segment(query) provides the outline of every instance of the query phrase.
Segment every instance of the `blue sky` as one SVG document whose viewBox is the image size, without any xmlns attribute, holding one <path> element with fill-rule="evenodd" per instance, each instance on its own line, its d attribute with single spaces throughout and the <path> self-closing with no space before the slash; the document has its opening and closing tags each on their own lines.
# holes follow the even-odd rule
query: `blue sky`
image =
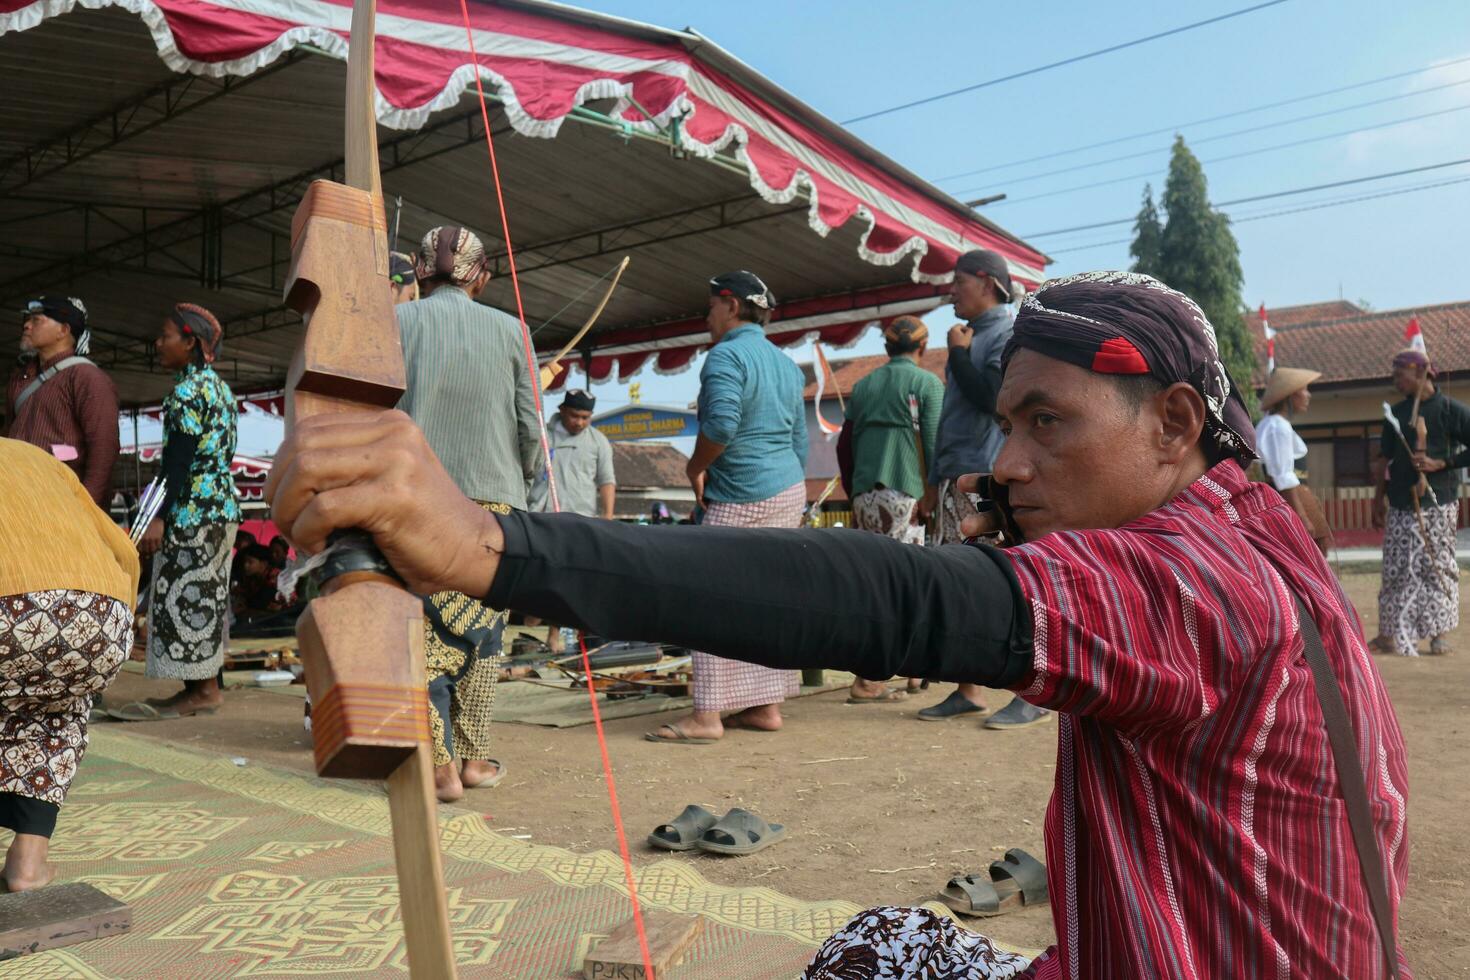
<svg viewBox="0 0 1470 980">
<path fill-rule="evenodd" d="M 1278 6 L 1098 58 L 851 125 L 852 130 L 884 153 L 964 200 L 1004 191 L 1011 199 L 983 210 L 988 217 L 1055 256 L 1049 275 L 1127 266 L 1127 245 L 1128 225 L 1032 238 L 1042 232 L 1132 216 L 1148 172 L 1159 189 L 1176 126 L 1204 162 L 1212 200 L 1225 201 L 1470 157 L 1470 4 L 1462 0 L 1410 0 L 1390 6 L 1366 0 L 1290 0 Z M 1055 2 L 1006 6 L 946 0 L 910 0 L 904 4 L 822 0 L 694 4 L 669 0 L 583 0 L 582 7 L 669 27 L 694 27 L 820 111 L 842 120 L 1250 6 L 1252 0 Z M 1425 173 L 1230 208 L 1241 250 L 1247 304 L 1279 306 L 1345 297 L 1385 309 L 1470 299 L 1470 182 L 1280 216 L 1260 215 L 1469 176 L 1470 164 Z M 685 404 L 697 394 L 697 372 L 673 376 L 641 375 L 643 402 Z M 1404 78 L 1207 124 L 1181 124 L 1433 65 L 1440 67 Z M 949 181 L 940 178 L 1166 127 L 1170 132 Z M 276 426 L 264 420 L 242 424 L 242 450 L 273 449 Z M 626 385 L 596 385 L 600 409 L 625 402 Z M 1211 138 L 1279 121 L 1287 124 L 1251 134 Z M 871 335 L 854 350 L 871 354 L 881 347 Z M 1316 137 L 1330 137 L 1287 149 L 1254 151 Z M 930 321 L 947 327 L 953 316 L 945 306 Z M 1346 111 L 1298 122 L 1285 121 L 1340 108 Z M 1068 189 L 1118 178 L 1132 178 L 1084 190 Z M 1404 97 L 1361 108 L 1348 107 L 1393 96 Z M 1354 135 L 1332 135 L 1391 122 Z"/>
</svg>

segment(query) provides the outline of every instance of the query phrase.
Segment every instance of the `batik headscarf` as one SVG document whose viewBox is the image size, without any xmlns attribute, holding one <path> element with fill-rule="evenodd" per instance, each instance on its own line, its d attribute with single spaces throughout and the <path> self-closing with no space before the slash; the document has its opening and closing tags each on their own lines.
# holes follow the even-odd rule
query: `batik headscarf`
<svg viewBox="0 0 1470 980">
<path fill-rule="evenodd" d="M 178 303 L 169 317 L 183 336 L 195 338 L 198 343 L 200 353 L 205 364 L 213 363 L 222 345 L 222 327 L 213 314 L 203 307 L 187 303 Z"/>
<path fill-rule="evenodd" d="M 1195 301 L 1148 275 L 1125 272 L 1093 272 L 1048 281 L 1023 301 L 1004 355 L 1006 363 L 1018 349 L 1027 349 L 1101 374 L 1148 375 L 1164 385 L 1186 382 L 1198 391 L 1206 404 L 1205 436 L 1225 456 L 1247 463 L 1256 458 L 1253 427 L 1247 410 L 1220 357 L 1215 329 Z"/>
<path fill-rule="evenodd" d="M 417 274 L 420 281 L 449 282 L 459 286 L 468 285 L 485 272 L 489 266 L 483 245 L 478 237 L 467 229 L 459 226 L 443 226 L 432 229 L 423 237 L 417 263 Z"/>
<path fill-rule="evenodd" d="M 753 273 L 745 270 L 737 270 L 712 277 L 709 282 L 712 296 L 733 297 L 750 303 L 763 310 L 773 310 L 777 304 L 773 293 L 761 279 Z"/>
</svg>

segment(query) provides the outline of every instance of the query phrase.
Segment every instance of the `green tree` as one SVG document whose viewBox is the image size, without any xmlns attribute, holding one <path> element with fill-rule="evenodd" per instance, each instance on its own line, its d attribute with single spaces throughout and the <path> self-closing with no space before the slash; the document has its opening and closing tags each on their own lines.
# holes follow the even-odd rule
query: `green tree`
<svg viewBox="0 0 1470 980">
<path fill-rule="evenodd" d="M 1154 201 L 1151 185 L 1146 183 L 1143 194 L 1143 201 L 1134 225 L 1134 239 L 1128 252 L 1133 259 L 1132 271 L 1158 277 L 1161 242 L 1163 230 Z"/>
<path fill-rule="evenodd" d="M 1255 410 L 1257 400 L 1252 385 L 1257 368 L 1254 348 L 1243 317 L 1242 274 L 1238 247 L 1227 216 L 1210 206 L 1203 168 L 1180 136 L 1176 137 L 1161 203 L 1167 217 L 1159 241 L 1157 267 L 1149 273 L 1197 301 L 1215 328 L 1222 359 L 1250 409 Z"/>
</svg>

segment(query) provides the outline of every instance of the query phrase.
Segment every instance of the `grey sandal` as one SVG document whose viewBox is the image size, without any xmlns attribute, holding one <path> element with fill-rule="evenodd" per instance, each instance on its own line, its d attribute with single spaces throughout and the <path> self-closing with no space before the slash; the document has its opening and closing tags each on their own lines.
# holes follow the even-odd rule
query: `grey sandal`
<svg viewBox="0 0 1470 980">
<path fill-rule="evenodd" d="M 1005 853 L 1005 860 L 991 863 L 988 875 L 965 875 L 952 878 L 938 897 L 950 909 L 960 915 L 970 917 L 988 917 L 1046 902 L 1048 897 L 1046 869 L 1042 863 L 1021 849 L 1011 849 Z"/>
<path fill-rule="evenodd" d="M 721 855 L 743 856 L 756 853 L 785 839 L 787 832 L 784 825 L 769 823 L 757 815 L 741 808 L 734 808 L 701 835 L 696 845 L 700 850 Z"/>
<path fill-rule="evenodd" d="M 693 850 L 697 847 L 701 836 L 717 823 L 718 818 L 712 813 L 697 805 L 688 805 L 678 817 L 668 823 L 661 825 L 648 835 L 647 841 L 650 846 L 655 848 L 681 852 Z"/>
</svg>

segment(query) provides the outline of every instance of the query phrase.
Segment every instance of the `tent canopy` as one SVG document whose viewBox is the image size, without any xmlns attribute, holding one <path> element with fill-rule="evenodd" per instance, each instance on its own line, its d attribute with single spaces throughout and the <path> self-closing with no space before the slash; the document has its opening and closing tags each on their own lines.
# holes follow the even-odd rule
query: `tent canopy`
<svg viewBox="0 0 1470 980">
<path fill-rule="evenodd" d="M 741 266 L 759 272 L 782 301 L 772 339 L 793 344 L 818 331 L 829 343 L 851 342 L 875 320 L 939 306 L 957 254 L 984 246 L 1006 254 L 1016 278 L 1035 286 L 1047 257 L 889 160 L 693 31 L 671 31 L 547 2 L 469 2 L 479 70 L 485 82 L 528 325 L 543 354 L 568 341 L 600 297 L 604 278 L 625 253 L 633 264 L 582 350 L 595 377 L 684 368 L 708 339 L 703 323 L 709 275 Z M 151 342 L 163 314 L 178 299 L 209 306 L 227 327 L 220 371 L 241 392 L 279 388 L 300 335 L 300 320 L 280 306 L 293 210 L 311 179 L 341 177 L 346 40 L 351 4 L 329 0 L 0 0 L 0 66 L 9 84 L 0 140 L 1 301 L 12 308 L 44 291 L 83 298 L 97 338 L 93 356 L 114 374 L 125 404 L 154 403 L 170 385 L 153 361 Z M 377 28 L 379 142 L 389 223 L 406 251 L 434 224 L 462 223 L 478 231 L 495 259 L 496 278 L 481 300 L 515 310 L 466 35 L 457 0 L 381 0 Z"/>
</svg>

